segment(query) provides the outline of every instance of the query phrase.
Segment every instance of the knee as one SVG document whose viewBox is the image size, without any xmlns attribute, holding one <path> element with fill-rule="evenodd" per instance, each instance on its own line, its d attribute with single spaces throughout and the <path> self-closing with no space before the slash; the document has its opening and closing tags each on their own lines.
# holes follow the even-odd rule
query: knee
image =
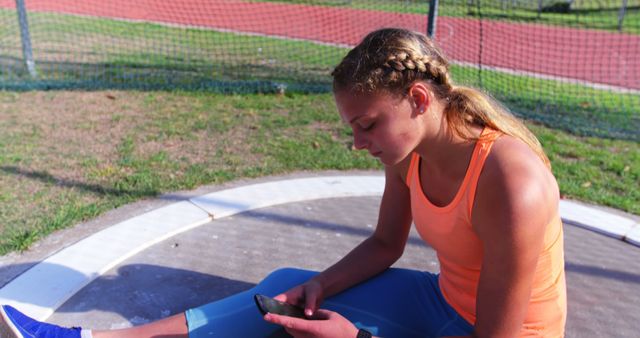
<svg viewBox="0 0 640 338">
<path fill-rule="evenodd" d="M 301 275 L 302 274 L 306 274 L 311 273 L 311 271 L 290 267 L 283 267 L 285 268 L 280 268 L 273 271 L 264 279 L 267 280 L 290 280 L 292 277 Z"/>
<path fill-rule="evenodd" d="M 287 285 L 294 286 L 305 282 L 319 272 L 307 270 L 295 268 L 280 268 L 270 273 L 261 283 L 261 284 L 265 283 L 275 285 Z"/>
<path fill-rule="evenodd" d="M 318 272 L 294 268 L 281 268 L 272 272 L 266 277 L 255 287 L 254 292 L 261 293 L 266 295 L 273 296 L 305 282 Z"/>
</svg>

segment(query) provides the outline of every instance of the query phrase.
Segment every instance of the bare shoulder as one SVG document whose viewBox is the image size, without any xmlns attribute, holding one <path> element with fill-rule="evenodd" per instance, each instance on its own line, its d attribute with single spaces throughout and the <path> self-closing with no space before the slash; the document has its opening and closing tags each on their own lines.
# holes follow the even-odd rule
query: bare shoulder
<svg viewBox="0 0 640 338">
<path fill-rule="evenodd" d="M 502 220 L 505 225 L 516 224 L 526 218 L 528 223 L 545 224 L 557 213 L 559 194 L 558 188 L 555 178 L 550 170 L 530 147 L 520 140 L 508 135 L 504 135 L 495 141 L 491 152 L 486 161 L 479 179 L 477 188 L 473 219 L 480 224 L 487 222 L 493 223 Z"/>
</svg>

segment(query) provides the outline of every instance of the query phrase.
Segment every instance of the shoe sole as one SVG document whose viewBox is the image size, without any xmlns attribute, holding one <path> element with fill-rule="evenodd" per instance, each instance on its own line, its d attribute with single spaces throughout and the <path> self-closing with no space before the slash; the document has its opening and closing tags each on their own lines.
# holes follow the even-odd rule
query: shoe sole
<svg viewBox="0 0 640 338">
<path fill-rule="evenodd" d="M 15 333 L 19 332 L 12 322 L 8 317 L 3 307 L 0 306 L 0 338 L 24 338 L 21 334 L 19 335 Z"/>
</svg>

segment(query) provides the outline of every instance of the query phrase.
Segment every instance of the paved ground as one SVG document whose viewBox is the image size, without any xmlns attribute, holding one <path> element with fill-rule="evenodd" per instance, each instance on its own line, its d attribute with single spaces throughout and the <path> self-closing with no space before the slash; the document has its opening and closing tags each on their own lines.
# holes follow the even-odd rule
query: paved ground
<svg viewBox="0 0 640 338">
<path fill-rule="evenodd" d="M 226 217 L 220 216 L 149 246 L 109 269 L 89 273 L 68 267 L 81 265 L 65 261 L 56 266 L 47 266 L 49 259 L 85 242 L 84 237 L 102 232 L 152 213 L 187 199 L 198 204 L 192 197 L 204 195 L 224 208 L 209 214 L 222 215 L 225 208 L 235 207 L 234 197 L 243 197 L 244 206 L 251 206 L 250 197 L 278 200 L 277 191 L 283 192 L 281 183 L 262 197 L 244 193 L 234 195 L 226 193 L 286 179 L 299 191 L 307 190 L 300 180 L 319 178 L 332 194 L 346 186 L 338 180 L 342 172 L 300 173 L 281 177 L 232 182 L 221 186 L 203 187 L 195 191 L 165 195 L 154 201 L 143 201 L 112 211 L 95 220 L 58 233 L 43 240 L 32 250 L 23 254 L 0 257 L 0 294 L 6 297 L 8 288 L 27 275 L 37 276 L 37 271 L 54 271 L 55 277 L 49 274 L 35 284 L 46 294 L 65 284 L 54 279 L 90 281 L 59 307 L 44 302 L 40 305 L 57 309 L 48 320 L 63 325 L 77 325 L 98 329 L 113 329 L 146 323 L 250 288 L 275 269 L 287 266 L 321 270 L 332 264 L 372 232 L 377 218 L 380 197 L 338 197 L 287 203 L 252 210 Z M 604 336 L 637 337 L 640 330 L 640 247 L 565 223 L 565 249 L 569 304 L 567 337 L 597 337 Z M 395 266 L 432 271 L 439 271 L 434 251 L 423 243 L 413 230 L 405 254 Z M 350 172 L 351 177 L 375 177 L 372 172 Z M 86 251 L 90 262 L 100 258 L 95 249 Z M 619 217 L 632 217 L 631 222 L 638 223 L 639 218 L 618 213 Z M 16 294 L 14 289 L 13 297 L 28 299 L 24 292 Z M 312 192 L 322 191 L 323 184 L 315 184 Z M 613 217 L 608 223 L 618 223 L 626 219 Z M 114 242 L 114 249 L 122 245 L 122 239 Z M 604 220 L 597 213 L 590 220 Z M 288 196 L 286 200 L 294 200 L 297 196 Z M 357 185 L 346 189 L 360 190 Z M 363 180 L 368 187 L 372 181 Z M 353 178 L 342 182 L 353 182 Z M 77 244 L 63 248 L 80 240 Z M 28 292 L 38 294 L 35 289 Z"/>
<path fill-rule="evenodd" d="M 65 303 L 50 319 L 64 325 L 80 325 L 96 328 L 119 328 L 149 322 L 232 294 L 251 287 L 272 270 L 286 265 L 312 269 L 323 269 L 342 256 L 371 232 L 377 216 L 378 197 L 329 199 L 289 204 L 256 210 L 214 221 L 166 240 L 127 260 L 90 284 Z M 635 337 L 640 331 L 640 248 L 581 228 L 567 225 L 565 231 L 569 310 L 567 337 L 597 337 L 613 334 L 622 337 Z M 423 244 L 413 231 L 405 254 L 396 266 L 437 271 L 438 266 L 434 251 Z"/>
</svg>

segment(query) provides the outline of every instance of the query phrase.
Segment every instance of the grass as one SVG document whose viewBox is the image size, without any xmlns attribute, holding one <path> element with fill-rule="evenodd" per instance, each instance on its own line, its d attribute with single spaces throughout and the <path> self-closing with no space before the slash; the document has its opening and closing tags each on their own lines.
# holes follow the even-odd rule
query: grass
<svg viewBox="0 0 640 338">
<path fill-rule="evenodd" d="M 492 20 L 520 22 L 569 27 L 584 29 L 594 29 L 633 34 L 640 34 L 640 1 L 634 0 L 628 1 L 628 7 L 620 30 L 619 21 L 620 1 L 583 0 L 575 2 L 575 7 L 570 11 L 565 13 L 558 11 L 545 11 L 538 13 L 536 1 L 532 1 L 531 8 L 519 8 L 509 7 L 508 2 L 504 8 L 501 4 L 495 4 L 496 0 L 492 6 L 482 7 L 479 12 L 476 5 L 468 6 L 459 3 L 452 6 L 443 6 L 440 12 L 441 16 L 449 16 L 458 17 L 463 16 L 480 18 Z"/>
<path fill-rule="evenodd" d="M 54 231 L 94 217 L 118 206 L 165 192 L 189 189 L 205 184 L 219 183 L 239 178 L 278 174 L 300 170 L 347 169 L 381 169 L 380 164 L 364 152 L 351 150 L 351 130 L 340 121 L 330 94 L 306 95 L 223 95 L 200 92 L 130 91 L 106 91 L 87 92 L 65 91 L 35 92 L 6 92 L 0 92 L 0 185 L 0 254 L 28 248 L 33 242 Z M 636 142 L 579 137 L 539 125 L 529 123 L 548 153 L 563 196 L 609 206 L 640 215 L 640 144 Z"/>
<path fill-rule="evenodd" d="M 439 1 L 438 16 L 480 18 L 492 20 L 532 23 L 578 28 L 595 29 L 619 32 L 619 21 L 620 1 L 583 0 L 575 2 L 571 11 L 554 10 L 548 5 L 542 12 L 538 13 L 537 1 L 531 1 L 526 5 L 521 4 L 512 5 L 510 1 L 494 0 L 474 1 L 462 0 Z M 385 0 L 319 0 L 315 1 L 303 0 L 264 0 L 271 2 L 288 3 L 360 9 L 375 10 L 390 12 L 421 14 L 427 14 L 429 9 L 429 0 L 407 0 L 403 1 Z M 640 0 L 629 0 L 627 10 L 622 25 L 622 33 L 640 34 Z"/>
<path fill-rule="evenodd" d="M 288 97 L 259 95 L 239 96 L 210 95 L 201 93 L 136 92 L 92 93 L 64 92 L 34 92 L 20 93 L 2 92 L 0 96 L 0 182 L 1 199 L 0 210 L 0 254 L 24 249 L 35 240 L 55 230 L 95 216 L 112 208 L 166 191 L 190 189 L 203 184 L 221 182 L 240 177 L 252 177 L 301 170 L 368 168 L 376 167 L 375 160 L 362 154 L 352 152 L 346 130 L 333 110 L 329 95 Z"/>
<path fill-rule="evenodd" d="M 640 171 L 637 166 L 640 165 L 640 143 L 634 142 L 623 142 L 606 139 L 587 137 L 575 137 L 569 134 L 530 124 L 529 126 L 540 140 L 553 165 L 553 171 L 558 181 L 563 197 L 576 199 L 609 206 L 636 214 L 640 214 L 640 190 L 638 189 L 640 180 Z"/>
<path fill-rule="evenodd" d="M 41 13 L 30 13 L 34 50 L 44 85 L 54 88 L 61 84 L 83 89 L 115 88 L 142 84 L 144 91 L 66 91 L 28 92 L 0 91 L 0 254 L 26 249 L 42 236 L 90 218 L 121 205 L 169 191 L 181 190 L 243 177 L 253 177 L 302 170 L 381 168 L 379 164 L 364 153 L 351 151 L 350 130 L 339 121 L 329 94 L 309 95 L 224 95 L 191 91 L 163 92 L 153 88 L 216 88 L 230 85 L 232 91 L 272 88 L 279 82 L 302 81 L 307 89 L 328 90 L 330 70 L 347 51 L 343 48 L 304 42 L 139 23 Z M 517 113 L 545 124 L 529 123 L 549 153 L 563 196 L 614 207 L 640 215 L 639 163 L 640 96 L 592 89 L 588 87 L 484 70 L 481 83 Z M 0 78 L 20 83 L 27 78 L 19 62 L 21 49 L 14 11 L 0 10 L 0 22 L 11 22 L 0 30 L 0 40 L 6 48 L 0 49 Z M 477 70 L 453 65 L 452 70 L 455 81 L 477 85 Z M 574 136 L 583 134 L 636 139 L 636 142 Z M 570 130 L 573 135 L 557 130 Z"/>
<path fill-rule="evenodd" d="M 346 52 L 346 48 L 315 44 L 310 42 L 241 35 L 197 29 L 183 29 L 150 23 L 138 23 L 46 13 L 31 13 L 33 45 L 41 75 L 40 83 L 31 83 L 22 66 L 18 65 L 7 70 L 0 67 L 0 78 L 26 86 L 33 85 L 37 88 L 67 88 L 92 89 L 115 88 L 155 89 L 164 88 L 206 89 L 227 92 L 276 92 L 280 83 L 288 83 L 289 89 L 324 93 L 330 89 L 330 71 Z M 640 118 L 637 108 L 640 104 L 640 95 L 598 90 L 580 85 L 502 73 L 484 69 L 482 75 L 482 87 L 509 105 L 512 110 L 524 117 L 580 135 L 588 135 L 639 140 Z M 478 85 L 478 71 L 471 67 L 453 66 L 452 71 L 457 82 Z M 19 41 L 14 39 L 15 46 L 0 51 L 0 60 L 20 52 Z M 13 11 L 0 10 L 0 22 L 15 20 Z M 9 25 L 5 37 L 19 37 L 17 27 Z"/>
<path fill-rule="evenodd" d="M 191 28 L 179 28 L 144 22 L 135 23 L 115 20 L 49 13 L 30 13 L 30 27 L 33 49 L 40 75 L 39 81 L 46 83 L 78 83 L 91 86 L 143 83 L 164 87 L 215 84 L 222 82 L 281 81 L 296 81 L 310 84 L 321 83 L 326 86 L 328 69 L 343 56 L 345 49 L 308 42 L 227 33 Z M 6 41 L 7 47 L 0 52 L 0 60 L 21 59 L 20 34 L 12 11 L 0 10 L 0 23 L 9 22 L 7 29 L 0 33 L 0 41 Z M 4 81 L 25 82 L 32 80 L 19 62 L 12 67 L 2 68 L 0 63 L 0 77 L 5 77 Z"/>
<path fill-rule="evenodd" d="M 478 83 L 478 69 L 453 65 L 451 71 L 456 82 L 482 88 L 487 92 L 492 94 L 522 118 L 526 118 L 579 135 L 629 139 L 640 142 L 640 113 L 636 107 L 640 107 L 640 94 L 628 94 L 596 89 L 577 84 L 564 83 L 559 81 L 535 78 L 485 70 L 482 71 L 482 83 Z"/>
</svg>

